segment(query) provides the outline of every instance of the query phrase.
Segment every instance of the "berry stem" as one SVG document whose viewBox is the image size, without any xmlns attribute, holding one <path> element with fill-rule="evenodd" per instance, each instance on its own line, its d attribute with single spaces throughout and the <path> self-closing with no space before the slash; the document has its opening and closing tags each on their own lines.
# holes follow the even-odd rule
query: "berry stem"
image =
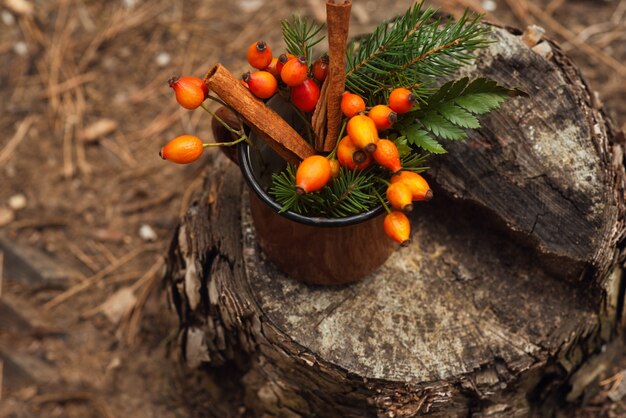
<svg viewBox="0 0 626 418">
<path fill-rule="evenodd" d="M 247 136 L 244 134 L 236 140 L 228 142 L 221 142 L 207 143 L 203 143 L 203 148 L 213 147 L 222 146 L 230 146 L 235 145 L 246 140 L 247 140 Z"/>
<path fill-rule="evenodd" d="M 203 103 L 201 106 L 204 110 L 210 114 L 230 132 L 240 136 L 244 135 L 245 136 L 242 130 L 238 130 L 234 129 L 229 125 L 222 119 L 209 109 Z"/>
</svg>

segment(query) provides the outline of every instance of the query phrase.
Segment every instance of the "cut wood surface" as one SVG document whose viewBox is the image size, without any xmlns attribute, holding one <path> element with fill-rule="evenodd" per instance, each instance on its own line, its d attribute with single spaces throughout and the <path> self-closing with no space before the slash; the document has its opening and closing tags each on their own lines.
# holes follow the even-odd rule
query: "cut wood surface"
<svg viewBox="0 0 626 418">
<path fill-rule="evenodd" d="M 621 145 L 612 143 L 612 131 L 601 110 L 594 107 L 588 89 L 571 63 L 553 44 L 554 58 L 548 61 L 524 45 L 517 33 L 494 27 L 492 45 L 481 53 L 481 65 L 465 70 L 472 76 L 484 75 L 528 92 L 531 98 L 511 98 L 500 111 L 483 120 L 483 128 L 471 133 L 469 141 L 446 144 L 450 152 L 436 159 L 430 174 L 436 197 L 430 203 L 417 205 L 412 218 L 412 244 L 394 253 L 387 263 L 360 283 L 338 288 L 306 286 L 278 272 L 259 250 L 239 169 L 224 159 L 219 160 L 182 221 L 170 250 L 168 278 L 174 303 L 181 319 L 181 345 L 190 366 L 234 360 L 245 370 L 246 403 L 260 415 L 266 413 L 278 416 L 414 416 L 422 414 L 439 417 L 548 415 L 563 402 L 578 400 L 605 364 L 620 350 L 617 327 L 623 304 L 622 261 L 624 168 Z"/>
</svg>

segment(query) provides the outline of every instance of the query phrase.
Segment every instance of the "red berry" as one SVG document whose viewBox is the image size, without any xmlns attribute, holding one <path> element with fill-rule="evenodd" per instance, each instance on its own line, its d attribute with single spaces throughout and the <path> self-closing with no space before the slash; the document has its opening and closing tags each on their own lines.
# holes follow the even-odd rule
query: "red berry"
<svg viewBox="0 0 626 418">
<path fill-rule="evenodd" d="M 339 141 L 337 148 L 337 157 L 340 164 L 350 170 L 363 170 L 371 165 L 372 161 L 372 157 L 371 154 L 357 148 L 349 136 L 346 136 Z"/>
<path fill-rule="evenodd" d="M 280 77 L 280 72 L 278 69 L 278 65 L 279 63 L 278 58 L 273 57 L 269 65 L 265 68 L 265 71 L 270 72 L 275 78 L 279 79 Z M 282 69 L 282 65 L 281 63 L 281 67 Z"/>
<path fill-rule="evenodd" d="M 391 183 L 402 182 L 408 186 L 412 193 L 412 197 L 413 201 L 428 201 L 432 199 L 433 193 L 427 182 L 420 174 L 408 171 L 401 171 L 391 177 Z"/>
<path fill-rule="evenodd" d="M 364 100 L 360 96 L 346 91 L 343 94 L 341 100 L 341 109 L 345 116 L 349 118 L 359 113 L 364 111 L 366 106 Z"/>
<path fill-rule="evenodd" d="M 405 88 L 395 88 L 391 93 L 389 97 L 389 107 L 394 111 L 399 114 L 405 113 L 411 110 L 416 99 L 412 92 Z"/>
<path fill-rule="evenodd" d="M 376 150 L 372 154 L 373 157 L 379 165 L 383 166 L 389 169 L 393 173 L 395 173 L 402 169 L 398 150 L 394 142 L 387 139 L 379 139 Z"/>
<path fill-rule="evenodd" d="M 172 77 L 169 81 L 169 86 L 174 89 L 177 102 L 183 107 L 187 109 L 192 110 L 200 106 L 204 101 L 208 93 L 208 88 L 201 79 L 194 77 L 184 76 L 182 77 Z"/>
<path fill-rule="evenodd" d="M 380 131 L 390 128 L 397 120 L 397 113 L 387 106 L 383 105 L 377 105 L 372 107 L 368 113 L 368 116 L 375 122 L 376 128 Z"/>
<path fill-rule="evenodd" d="M 180 164 L 185 164 L 190 163 L 198 159 L 201 155 L 203 151 L 203 143 L 198 137 L 191 135 L 183 135 L 177 137 L 170 141 L 163 147 L 159 153 L 160 156 L 165 160 Z"/>
<path fill-rule="evenodd" d="M 313 77 L 318 81 L 322 82 L 326 79 L 328 72 L 328 57 L 329 56 L 325 55 L 314 62 L 313 67 Z"/>
<path fill-rule="evenodd" d="M 272 74 L 266 71 L 258 71 L 252 73 L 248 72 L 243 75 L 243 81 L 247 83 L 251 92 L 257 97 L 263 99 L 267 99 L 273 96 L 277 90 L 277 80 Z"/>
<path fill-rule="evenodd" d="M 406 215 L 399 211 L 393 211 L 386 215 L 384 222 L 384 229 L 386 234 L 395 241 L 399 243 L 403 246 L 407 246 L 409 244 L 410 232 L 410 222 Z"/>
<path fill-rule="evenodd" d="M 314 110 L 319 99 L 320 95 L 320 90 L 317 84 L 312 79 L 308 78 L 301 84 L 292 88 L 290 96 L 292 101 L 296 107 L 305 112 L 310 112 Z"/>
<path fill-rule="evenodd" d="M 281 71 L 281 78 L 283 82 L 289 86 L 293 87 L 299 85 L 303 83 L 307 77 L 308 68 L 304 56 L 301 56 L 296 59 L 292 59 L 286 62 L 283 67 Z"/>
<path fill-rule="evenodd" d="M 377 130 L 374 121 L 366 115 L 358 114 L 349 119 L 346 128 L 347 133 L 357 147 L 370 153 L 376 151 L 376 145 L 379 139 Z"/>
<path fill-rule="evenodd" d="M 322 189 L 330 180 L 332 171 L 330 161 L 326 158 L 320 155 L 314 155 L 304 159 L 300 164 L 296 172 L 296 189 L 299 194 L 302 194 L 316 191 Z"/>
<path fill-rule="evenodd" d="M 409 212 L 413 209 L 412 200 L 412 193 L 410 187 L 403 182 L 396 182 L 389 185 L 386 192 L 387 199 L 388 199 L 391 206 L 396 209 L 406 211 L 404 212 Z"/>
<path fill-rule="evenodd" d="M 266 42 L 262 41 L 258 41 L 250 45 L 247 52 L 247 58 L 250 65 L 255 68 L 261 70 L 265 69 L 269 65 L 272 60 L 272 54 L 271 50 L 269 46 Z"/>
</svg>

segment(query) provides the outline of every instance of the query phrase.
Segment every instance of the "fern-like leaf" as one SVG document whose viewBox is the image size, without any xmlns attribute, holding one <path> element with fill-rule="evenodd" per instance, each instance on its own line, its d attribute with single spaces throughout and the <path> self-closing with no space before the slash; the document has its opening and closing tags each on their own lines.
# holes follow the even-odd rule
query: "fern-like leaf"
<svg viewBox="0 0 626 418">
<path fill-rule="evenodd" d="M 401 131 L 404 136 L 406 136 L 408 143 L 419 147 L 425 150 L 435 154 L 439 154 L 446 153 L 446 151 L 437 140 L 430 135 L 426 130 L 420 128 L 420 124 L 414 124 L 405 128 Z"/>
</svg>

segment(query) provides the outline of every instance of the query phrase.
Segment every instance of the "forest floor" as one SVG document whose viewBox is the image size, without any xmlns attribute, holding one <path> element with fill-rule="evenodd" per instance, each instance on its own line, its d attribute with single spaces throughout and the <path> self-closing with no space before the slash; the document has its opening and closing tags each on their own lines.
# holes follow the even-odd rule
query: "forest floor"
<svg viewBox="0 0 626 418">
<path fill-rule="evenodd" d="M 214 156 L 209 153 L 200 163 L 188 166 L 167 165 L 157 155 L 165 140 L 186 132 L 210 139 L 210 123 L 204 112 L 180 110 L 166 82 L 173 74 L 201 75 L 218 61 L 237 74 L 246 70 L 245 51 L 250 42 L 263 38 L 272 45 L 280 45 L 280 21 L 296 13 L 323 20 L 323 0 L 237 0 L 225 3 L 214 0 L 118 0 L 102 2 L 83 0 L 5 0 L 0 3 L 0 97 L 0 210 L 0 372 L 4 369 L 4 380 L 0 379 L 0 417 L 226 417 L 247 415 L 234 370 L 225 369 L 202 373 L 186 370 L 179 360 L 176 317 L 159 282 L 165 253 L 178 219 L 203 171 L 209 170 Z M 522 28 L 533 23 L 543 27 L 579 65 L 592 90 L 597 91 L 618 129 L 626 126 L 626 0 L 539 0 L 517 1 L 443 0 L 431 3 L 455 14 L 467 5 L 486 12 L 488 20 Z M 351 34 L 368 32 L 373 26 L 406 10 L 411 1 L 354 1 Z M 622 381 L 626 360 L 605 373 L 604 391 L 575 412 L 581 417 L 626 416 L 626 402 L 609 399 L 610 388 Z M 17 271 L 16 259 L 30 262 Z"/>
</svg>

